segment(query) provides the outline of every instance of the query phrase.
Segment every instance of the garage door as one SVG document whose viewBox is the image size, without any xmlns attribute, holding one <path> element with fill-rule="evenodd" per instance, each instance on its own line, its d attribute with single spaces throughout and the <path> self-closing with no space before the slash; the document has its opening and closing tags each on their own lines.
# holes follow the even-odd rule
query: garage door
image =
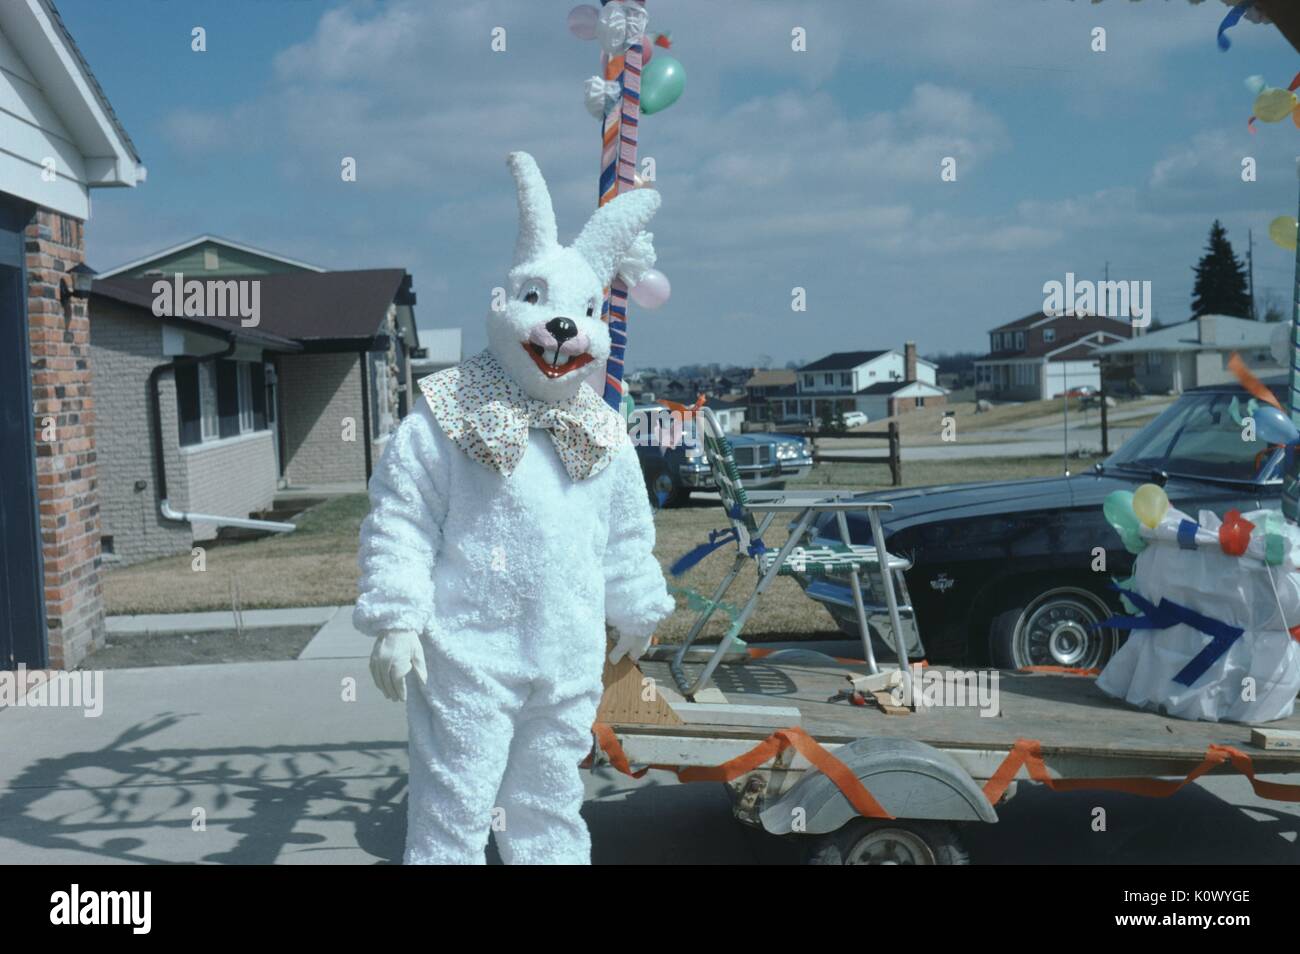
<svg viewBox="0 0 1300 954">
<path fill-rule="evenodd" d="M 31 382 L 22 231 L 32 214 L 32 207 L 0 193 L 0 669 L 13 669 L 21 662 L 30 667 L 44 667 L 47 662 L 41 552 L 37 515 Z"/>
</svg>

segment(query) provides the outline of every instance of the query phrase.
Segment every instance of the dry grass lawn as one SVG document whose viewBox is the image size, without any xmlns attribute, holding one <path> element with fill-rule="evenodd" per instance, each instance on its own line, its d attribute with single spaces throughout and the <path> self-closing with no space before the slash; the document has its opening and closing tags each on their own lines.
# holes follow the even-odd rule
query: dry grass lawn
<svg viewBox="0 0 1300 954">
<path fill-rule="evenodd" d="M 109 614 L 185 612 L 230 609 L 232 586 L 236 585 L 244 609 L 347 604 L 356 600 L 356 541 L 368 504 L 364 494 L 334 499 L 300 515 L 296 532 L 241 543 L 210 546 L 206 552 L 206 569 L 196 572 L 189 554 L 108 571 L 105 586 Z M 746 639 L 824 638 L 839 632 L 826 610 L 806 598 L 793 580 L 777 579 L 745 633 Z M 996 459 L 907 463 L 904 478 L 912 486 L 1060 474 L 1059 457 L 1019 460 Z M 656 553 L 665 569 L 678 557 L 707 539 L 709 529 L 723 529 L 727 521 L 716 503 L 698 501 L 684 507 L 656 513 Z M 828 462 L 817 467 L 806 485 L 876 490 L 887 486 L 888 472 L 883 466 Z M 720 549 L 675 583 L 709 594 L 729 567 L 734 546 Z M 662 625 L 659 635 L 662 641 L 679 641 L 689 628 L 692 616 L 679 596 L 679 610 Z M 726 599 L 738 606 L 753 589 L 756 571 L 746 567 Z M 769 546 L 779 546 L 786 536 L 785 521 L 778 519 L 764 539 Z M 726 627 L 726 617 L 718 612 L 705 635 L 719 635 Z M 1071 463 L 1080 471 L 1092 465 L 1090 459 Z"/>
</svg>

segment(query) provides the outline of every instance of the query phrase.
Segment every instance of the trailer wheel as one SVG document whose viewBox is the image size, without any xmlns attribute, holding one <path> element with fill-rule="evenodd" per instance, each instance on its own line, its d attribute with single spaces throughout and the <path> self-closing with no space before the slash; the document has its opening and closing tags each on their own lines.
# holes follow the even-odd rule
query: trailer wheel
<svg viewBox="0 0 1300 954">
<path fill-rule="evenodd" d="M 814 839 L 807 863 L 813 865 L 851 865 L 866 864 L 889 865 L 969 865 L 969 855 L 950 826 L 941 822 L 882 820 L 858 818 L 845 825 L 837 831 Z"/>
</svg>

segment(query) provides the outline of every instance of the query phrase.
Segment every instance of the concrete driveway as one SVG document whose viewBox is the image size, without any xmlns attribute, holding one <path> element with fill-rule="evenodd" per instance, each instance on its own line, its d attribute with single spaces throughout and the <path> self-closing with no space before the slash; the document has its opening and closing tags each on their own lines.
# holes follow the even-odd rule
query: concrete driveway
<svg viewBox="0 0 1300 954">
<path fill-rule="evenodd" d="M 122 670 L 104 672 L 104 712 L 90 719 L 77 709 L 10 707 L 0 712 L 0 863 L 140 863 L 163 862 L 320 864 L 396 862 L 401 858 L 406 808 L 406 731 L 403 707 L 384 701 L 370 683 L 365 655 L 369 644 L 346 624 L 347 609 L 336 615 L 298 661 Z M 1001 823 L 967 832 L 976 863 L 1296 863 L 1300 813 L 1294 805 L 1258 800 L 1241 778 L 1214 778 L 1166 800 L 1100 793 L 1057 794 L 1028 785 L 1003 809 Z M 660 771 L 637 781 L 602 768 L 585 776 L 596 863 L 754 864 L 798 861 L 799 847 L 747 830 L 732 821 L 724 790 L 717 784 L 684 785 Z M 1093 831 L 1093 808 L 1106 808 L 1107 831 Z"/>
</svg>

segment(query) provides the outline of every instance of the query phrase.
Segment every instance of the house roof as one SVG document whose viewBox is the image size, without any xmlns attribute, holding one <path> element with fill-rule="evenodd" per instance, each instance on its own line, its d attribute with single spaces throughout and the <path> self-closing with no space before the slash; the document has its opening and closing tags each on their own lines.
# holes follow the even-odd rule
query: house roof
<svg viewBox="0 0 1300 954">
<path fill-rule="evenodd" d="M 1208 315 L 1156 330 L 1135 338 L 1104 347 L 1100 352 L 1106 356 L 1152 352 L 1230 351 L 1240 348 L 1268 348 L 1280 325 L 1221 315 Z"/>
<path fill-rule="evenodd" d="M 44 10 L 50 21 L 62 38 L 76 62 L 84 78 L 111 125 L 132 158 L 138 166 L 138 181 L 144 181 L 146 173 L 137 150 L 133 142 L 108 99 L 104 91 L 63 20 L 53 0 L 36 0 Z"/>
<path fill-rule="evenodd" d="M 825 356 L 809 364 L 800 367 L 798 371 L 845 370 L 852 369 L 886 354 L 887 350 L 869 351 L 836 352 Z"/>
<path fill-rule="evenodd" d="M 948 392 L 943 388 L 923 381 L 901 381 L 893 381 L 879 382 L 858 390 L 857 395 L 889 395 L 909 387 L 916 386 L 929 389 L 937 394 L 944 394 Z M 821 396 L 811 392 L 808 397 L 816 397 Z"/>
<path fill-rule="evenodd" d="M 796 382 L 796 371 L 788 369 L 757 369 L 745 383 L 745 387 L 776 387 L 792 385 Z"/>
<path fill-rule="evenodd" d="M 260 322 L 255 331 L 304 344 L 341 340 L 361 342 L 376 337 L 390 305 L 401 298 L 410 303 L 409 276 L 404 269 L 366 270 L 318 272 L 292 272 L 243 276 L 222 276 L 212 281 L 257 281 L 260 285 Z M 151 310 L 155 284 L 164 279 L 152 278 L 96 278 L 91 292 Z M 220 317 L 190 318 L 192 320 L 229 331 L 240 329 L 239 321 Z"/>
<path fill-rule="evenodd" d="M 208 233 L 204 233 L 193 238 L 99 273 L 99 278 L 109 278 L 135 269 L 158 259 L 164 258 L 205 243 L 211 243 L 315 272 L 324 272 L 326 269 L 276 253 Z"/>
<path fill-rule="evenodd" d="M 58 123 L 57 135 L 80 160 L 80 167 L 66 169 L 63 160 L 57 161 L 61 182 L 75 184 L 74 194 L 63 195 L 34 177 L 41 191 L 38 195 L 21 188 L 5 188 L 13 194 L 80 219 L 88 217 L 88 188 L 133 186 L 146 180 L 147 172 L 134 145 L 51 0 L 5 0 L 0 3 L 0 47 L 11 48 L 20 65 L 5 87 L 15 94 L 17 106 L 9 108 L 11 122 L 25 126 L 24 116 L 35 115 L 38 132 L 46 106 Z M 20 147 L 15 155 L 31 160 Z"/>
</svg>

